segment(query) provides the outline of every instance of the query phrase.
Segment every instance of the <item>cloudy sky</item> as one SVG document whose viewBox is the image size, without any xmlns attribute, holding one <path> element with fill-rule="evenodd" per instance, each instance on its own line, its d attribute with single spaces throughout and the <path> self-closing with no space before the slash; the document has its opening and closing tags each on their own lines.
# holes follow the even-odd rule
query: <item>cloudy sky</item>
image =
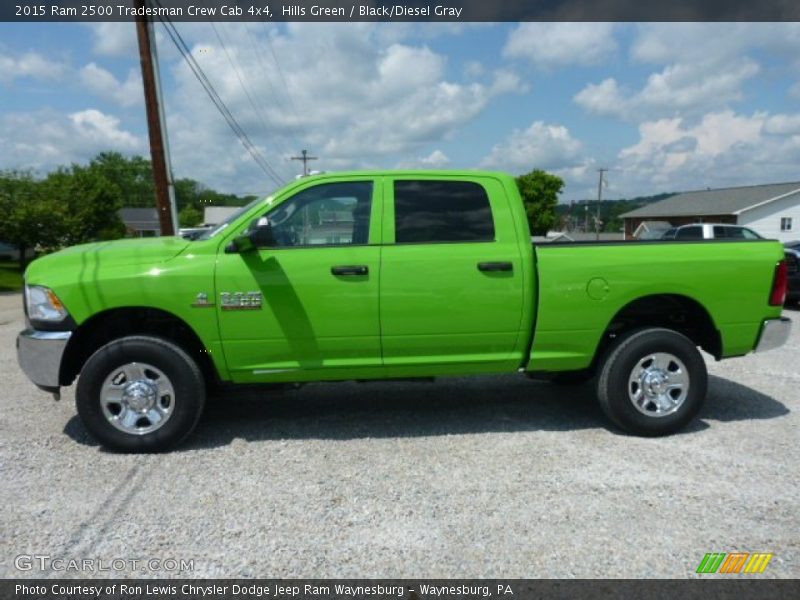
<svg viewBox="0 0 800 600">
<path fill-rule="evenodd" d="M 700 188 L 800 180 L 800 24 L 538 24 L 344 24 L 180 23 L 176 25 L 211 82 L 255 145 L 282 181 L 294 178 L 301 166 L 288 158 L 304 147 L 320 158 L 312 167 L 325 170 L 360 168 L 492 168 L 519 174 L 537 167 L 561 174 L 567 183 L 563 201 L 596 196 L 597 167 L 610 167 L 606 196 L 614 198 Z M 134 24 L 124 23 L 76 24 L 0 24 L 0 168 L 31 168 L 43 174 L 58 165 L 85 161 L 103 149 L 148 155 L 148 149 Z M 192 177 L 223 191 L 261 194 L 276 187 L 238 142 L 159 24 L 156 28 L 175 177 Z"/>
</svg>

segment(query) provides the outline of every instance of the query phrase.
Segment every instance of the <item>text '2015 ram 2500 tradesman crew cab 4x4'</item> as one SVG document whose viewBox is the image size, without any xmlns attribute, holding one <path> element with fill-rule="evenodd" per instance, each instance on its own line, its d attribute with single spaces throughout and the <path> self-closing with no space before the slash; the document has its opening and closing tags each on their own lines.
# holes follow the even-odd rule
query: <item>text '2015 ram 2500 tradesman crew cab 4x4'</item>
<svg viewBox="0 0 800 600">
<path fill-rule="evenodd" d="M 87 429 L 106 447 L 127 451 L 161 451 L 183 440 L 197 424 L 210 385 L 411 378 L 518 371 L 559 382 L 595 376 L 600 405 L 612 421 L 625 430 L 640 435 L 664 435 L 680 429 L 696 415 L 706 395 L 707 369 L 698 347 L 719 359 L 777 347 L 787 339 L 791 322 L 780 316 L 787 282 L 781 244 L 767 240 L 609 243 L 533 245 L 523 204 L 513 177 L 500 173 L 432 171 L 323 174 L 298 180 L 273 195 L 246 206 L 222 224 L 192 242 L 178 238 L 132 239 L 72 247 L 34 261 L 26 271 L 25 310 L 29 327 L 18 336 L 18 361 L 37 386 L 55 392 L 77 379 L 76 408 Z"/>
</svg>

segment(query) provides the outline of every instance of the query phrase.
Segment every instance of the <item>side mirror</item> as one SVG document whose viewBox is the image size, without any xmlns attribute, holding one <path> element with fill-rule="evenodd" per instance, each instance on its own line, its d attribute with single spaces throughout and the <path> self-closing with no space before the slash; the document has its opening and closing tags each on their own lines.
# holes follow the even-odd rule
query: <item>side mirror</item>
<svg viewBox="0 0 800 600">
<path fill-rule="evenodd" d="M 254 220 L 249 227 L 249 238 L 254 247 L 257 248 L 271 247 L 276 245 L 274 235 L 270 221 L 267 217 L 261 217 L 261 218 Z"/>
<path fill-rule="evenodd" d="M 248 229 L 240 235 L 235 238 L 225 249 L 225 253 L 240 253 L 252 251 L 258 248 L 269 247 L 276 245 L 271 225 L 269 221 L 265 216 L 252 221 Z"/>
</svg>

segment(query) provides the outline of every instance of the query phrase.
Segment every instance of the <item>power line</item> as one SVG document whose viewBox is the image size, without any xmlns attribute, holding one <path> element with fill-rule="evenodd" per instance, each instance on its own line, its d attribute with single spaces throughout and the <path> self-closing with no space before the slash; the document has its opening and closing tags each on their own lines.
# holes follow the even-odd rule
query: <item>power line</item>
<svg viewBox="0 0 800 600">
<path fill-rule="evenodd" d="M 185 41 L 169 18 L 164 15 L 158 15 L 170 38 L 206 92 L 229 126 L 256 163 L 275 184 L 280 186 L 285 182 L 260 153 L 217 92 L 213 85 L 193 56 Z M 155 4 L 164 9 L 159 0 L 154 0 Z"/>
<path fill-rule="evenodd" d="M 260 122 L 265 132 L 270 130 L 270 126 L 267 123 L 268 120 L 264 115 L 260 105 L 255 102 L 242 75 L 241 71 L 235 62 L 229 51 L 227 46 L 213 20 L 209 17 L 208 21 L 212 28 L 238 80 L 241 87 L 245 94 L 250 105 Z M 274 142 L 278 147 L 278 151 L 284 155 L 288 154 L 286 148 L 282 146 L 278 137 L 273 137 Z M 203 0 L 207 7 L 209 2 Z"/>
<path fill-rule="evenodd" d="M 251 46 L 253 53 L 257 58 L 261 70 L 264 74 L 265 80 L 269 89 L 269 94 L 276 105 L 278 104 L 279 96 L 273 83 L 262 54 L 256 47 L 256 41 L 258 38 L 257 34 L 255 37 L 250 33 L 249 29 L 245 26 L 245 31 Z M 285 99 L 281 99 L 281 103 L 286 105 Z"/>
<path fill-rule="evenodd" d="M 293 98 L 282 68 L 275 52 L 268 30 L 266 38 L 269 49 L 277 68 L 281 80 L 283 84 L 283 89 L 297 120 L 298 124 L 301 122 L 300 116 Z M 266 29 L 266 22 L 261 21 L 263 25 Z"/>
</svg>

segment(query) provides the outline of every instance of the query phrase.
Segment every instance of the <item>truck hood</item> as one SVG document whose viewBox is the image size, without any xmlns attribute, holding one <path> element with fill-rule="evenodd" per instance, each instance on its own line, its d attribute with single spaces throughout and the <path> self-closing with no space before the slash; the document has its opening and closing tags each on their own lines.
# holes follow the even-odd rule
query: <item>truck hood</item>
<svg viewBox="0 0 800 600">
<path fill-rule="evenodd" d="M 120 266 L 136 264 L 144 266 L 163 263 L 178 255 L 192 242 L 179 237 L 157 237 L 155 238 L 135 238 L 85 244 L 70 247 L 40 258 L 32 262 L 26 271 L 26 279 L 34 283 L 43 274 L 53 269 L 70 268 L 91 265 L 96 266 Z"/>
</svg>

